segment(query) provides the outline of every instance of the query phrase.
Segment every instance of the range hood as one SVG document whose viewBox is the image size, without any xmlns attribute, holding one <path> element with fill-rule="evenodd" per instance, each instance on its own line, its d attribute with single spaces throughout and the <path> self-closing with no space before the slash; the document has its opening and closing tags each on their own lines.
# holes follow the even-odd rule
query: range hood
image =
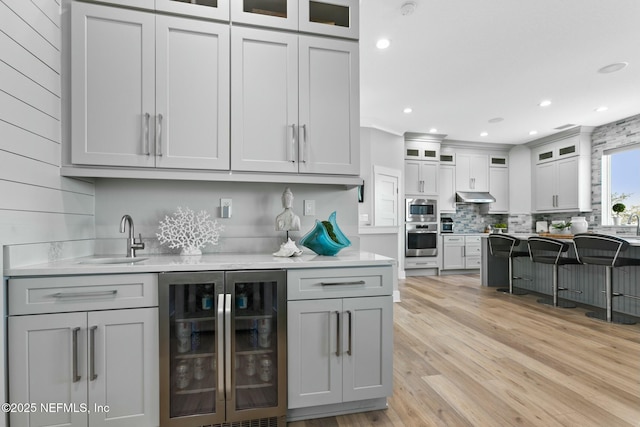
<svg viewBox="0 0 640 427">
<path fill-rule="evenodd" d="M 490 193 L 486 192 L 456 192 L 456 202 L 461 203 L 492 203 L 496 201 L 496 200 Z"/>
</svg>

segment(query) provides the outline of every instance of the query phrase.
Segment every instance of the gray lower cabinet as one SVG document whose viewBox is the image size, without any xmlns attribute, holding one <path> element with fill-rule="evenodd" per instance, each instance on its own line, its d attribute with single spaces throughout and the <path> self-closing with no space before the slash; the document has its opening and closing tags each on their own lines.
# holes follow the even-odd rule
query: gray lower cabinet
<svg viewBox="0 0 640 427">
<path fill-rule="evenodd" d="M 10 418 L 11 427 L 52 426 L 76 426 L 157 427 L 159 423 L 157 274 L 136 274 L 126 275 L 48 277 L 10 279 L 8 283 L 9 314 L 8 325 L 9 402 L 30 404 L 28 411 L 11 412 Z"/>
<path fill-rule="evenodd" d="M 371 405 L 375 405 L 376 399 L 385 400 L 392 392 L 393 307 L 392 292 L 392 267 L 376 267 L 288 270 L 288 404 L 290 420 L 324 416 L 336 413 L 352 412 L 373 409 L 362 402 L 369 400 Z M 348 402 L 358 402 L 358 409 L 350 406 Z"/>
</svg>

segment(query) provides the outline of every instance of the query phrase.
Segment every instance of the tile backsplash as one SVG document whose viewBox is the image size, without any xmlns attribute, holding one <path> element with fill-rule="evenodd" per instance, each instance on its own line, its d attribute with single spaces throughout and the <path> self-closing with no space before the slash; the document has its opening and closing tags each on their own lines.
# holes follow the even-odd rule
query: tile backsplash
<svg viewBox="0 0 640 427">
<path fill-rule="evenodd" d="M 456 208 L 456 213 L 442 213 L 440 218 L 447 217 L 452 219 L 455 225 L 454 230 L 455 233 L 482 233 L 487 225 L 493 225 L 497 223 L 507 223 L 507 214 L 494 214 L 482 213 L 487 209 L 488 205 L 478 204 L 458 204 Z"/>
</svg>

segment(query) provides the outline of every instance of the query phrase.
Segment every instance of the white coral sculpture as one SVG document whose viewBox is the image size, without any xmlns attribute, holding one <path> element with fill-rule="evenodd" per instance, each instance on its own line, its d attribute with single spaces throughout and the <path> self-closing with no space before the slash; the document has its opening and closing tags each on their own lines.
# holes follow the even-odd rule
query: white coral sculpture
<svg viewBox="0 0 640 427">
<path fill-rule="evenodd" d="M 216 220 L 213 221 L 209 219 L 210 215 L 206 211 L 201 211 L 196 215 L 192 210 L 188 208 L 177 207 L 177 211 L 171 217 L 167 215 L 164 221 L 160 221 L 159 226 L 160 232 L 155 234 L 159 240 L 160 244 L 169 244 L 169 248 L 182 248 L 181 255 L 198 255 L 202 253 L 201 250 L 206 244 L 210 243 L 214 245 L 218 245 L 219 233 L 225 229 L 223 225 L 218 224 Z"/>
</svg>

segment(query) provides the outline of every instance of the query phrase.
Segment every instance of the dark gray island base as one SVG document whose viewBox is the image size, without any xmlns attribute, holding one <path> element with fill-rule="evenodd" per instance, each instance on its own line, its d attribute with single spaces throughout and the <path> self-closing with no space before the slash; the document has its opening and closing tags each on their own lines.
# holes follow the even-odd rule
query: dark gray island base
<svg viewBox="0 0 640 427">
<path fill-rule="evenodd" d="M 605 267 L 593 265 L 567 265 L 558 267 L 558 286 L 581 292 L 563 291 L 559 293 L 559 298 L 595 307 L 604 311 L 606 304 L 604 292 L 605 274 Z M 534 263 L 527 257 L 515 257 L 513 261 L 513 272 L 514 276 L 523 278 L 512 281 L 514 287 L 528 290 L 543 295 L 551 295 L 552 281 L 552 269 L 550 265 Z M 507 260 L 503 258 L 497 258 L 490 255 L 487 236 L 483 236 L 482 245 L 481 282 L 483 286 L 498 287 L 508 287 L 508 267 Z M 640 266 L 613 268 L 612 279 L 613 291 L 629 295 L 640 296 Z M 626 297 L 614 297 L 613 302 L 613 311 L 633 316 L 640 317 L 640 300 Z M 632 244 L 623 256 L 630 258 L 640 258 L 640 246 Z M 513 235 L 522 239 L 516 250 L 527 251 L 527 238 L 532 235 Z M 575 251 L 573 245 L 566 256 L 575 257 Z"/>
</svg>

